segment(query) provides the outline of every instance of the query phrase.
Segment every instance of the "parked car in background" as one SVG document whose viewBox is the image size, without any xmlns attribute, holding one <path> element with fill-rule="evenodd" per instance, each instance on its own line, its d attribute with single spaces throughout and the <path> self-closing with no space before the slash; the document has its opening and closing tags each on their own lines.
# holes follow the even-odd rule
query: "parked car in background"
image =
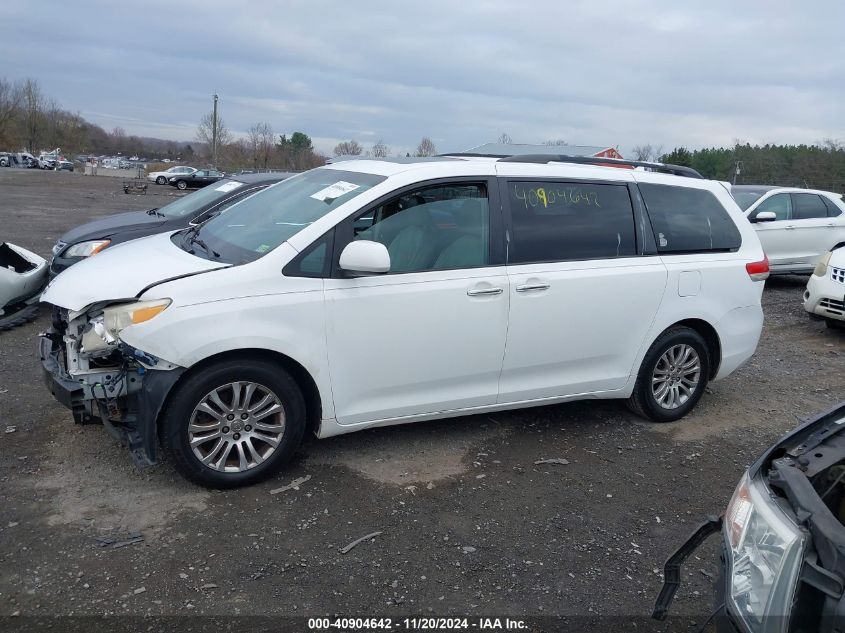
<svg viewBox="0 0 845 633">
<path fill-rule="evenodd" d="M 747 469 L 722 517 L 707 519 L 667 561 L 664 575 L 665 583 L 655 606 L 653 618 L 664 619 L 681 579 L 680 566 L 710 534 L 720 533 L 719 570 L 714 605 L 717 609 L 716 629 L 721 633 L 811 632 L 825 633 L 844 630 L 845 616 L 842 606 L 845 582 L 845 468 L 845 402 L 816 417 L 782 438 Z"/>
<path fill-rule="evenodd" d="M 773 274 L 810 274 L 823 254 L 838 244 L 845 243 L 845 205 L 842 195 L 830 192 L 795 188 L 738 185 L 731 188 L 732 195 L 754 225 L 769 260 Z"/>
<path fill-rule="evenodd" d="M 183 174 L 172 176 L 168 179 L 168 184 L 182 190 L 190 188 L 201 188 L 225 178 L 225 174 L 219 171 L 211 169 L 196 170 L 190 174 Z"/>
<path fill-rule="evenodd" d="M 823 318 L 829 327 L 845 329 L 845 244 L 843 244 L 822 256 L 808 282 L 804 295 L 804 307 L 811 317 Z"/>
<path fill-rule="evenodd" d="M 250 195 L 291 176 L 288 172 L 229 178 L 221 181 L 216 185 L 184 196 L 160 208 L 105 216 L 74 228 L 64 234 L 53 248 L 53 257 L 50 264 L 50 274 L 54 276 L 76 263 L 117 244 L 153 234 L 178 230 L 204 221 Z"/>
<path fill-rule="evenodd" d="M 50 155 L 42 155 L 37 159 L 38 163 L 38 167 L 43 170 L 54 170 L 58 162 L 58 158 L 54 156 Z"/>
<path fill-rule="evenodd" d="M 37 315 L 39 296 L 47 281 L 47 263 L 43 258 L 21 247 L 3 241 L 0 245 L 0 331 L 22 324 L 32 319 Z"/>
<path fill-rule="evenodd" d="M 164 171 L 155 171 L 148 174 L 146 178 L 160 185 L 167 184 L 170 178 L 175 176 L 192 174 L 197 171 L 196 168 L 185 166 L 180 166 L 176 167 L 172 167 Z"/>
<path fill-rule="evenodd" d="M 72 162 L 64 159 L 59 159 L 56 163 L 54 169 L 58 171 L 63 171 L 61 170 L 70 171 L 74 171 L 74 166 Z"/>
<path fill-rule="evenodd" d="M 247 199 L 198 226 L 129 242 L 90 258 L 55 278 L 42 299 L 54 308 L 53 329 L 40 340 L 46 383 L 79 422 L 104 418 L 123 433 L 136 458 L 148 463 L 156 459 L 159 443 L 180 472 L 201 485 L 224 488 L 248 484 L 270 476 L 289 460 L 307 428 L 324 437 L 379 426 L 592 398 L 622 398 L 639 415 L 658 422 L 678 420 L 694 408 L 709 382 L 731 374 L 754 354 L 763 324 L 761 297 L 769 268 L 757 236 L 724 187 L 684 167 L 650 165 L 660 173 L 578 164 L 571 157 L 522 156 L 498 160 L 465 158 L 358 160 L 336 163 L 296 175 Z"/>
<path fill-rule="evenodd" d="M 13 155 L 7 152 L 0 152 L 0 167 L 5 167 L 16 166 L 17 161 Z"/>
</svg>

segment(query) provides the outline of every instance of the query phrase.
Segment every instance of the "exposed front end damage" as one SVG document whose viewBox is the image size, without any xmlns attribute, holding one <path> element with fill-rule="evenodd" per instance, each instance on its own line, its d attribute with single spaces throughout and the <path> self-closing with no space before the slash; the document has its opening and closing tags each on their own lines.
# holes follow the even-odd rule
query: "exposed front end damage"
<svg viewBox="0 0 845 633">
<path fill-rule="evenodd" d="M 653 616 L 658 619 L 665 618 L 680 580 L 679 565 L 694 552 L 707 535 L 721 531 L 722 545 L 719 559 L 720 579 L 716 586 L 717 630 L 749 633 L 780 632 L 831 632 L 845 630 L 845 431 L 845 403 L 841 403 L 795 430 L 766 451 L 745 473 L 723 517 L 708 520 L 667 560 L 665 584 L 655 605 Z"/>
<path fill-rule="evenodd" d="M 114 304 L 95 304 L 80 312 L 73 312 L 53 306 L 52 328 L 39 336 L 38 346 L 46 385 L 57 400 L 70 409 L 76 424 L 102 423 L 110 433 L 128 447 L 136 463 L 148 466 L 156 461 L 158 414 L 170 390 L 185 370 L 125 343 L 119 337 L 120 320 L 127 311 L 126 306 L 137 306 L 141 304 L 118 303 Z M 146 302 L 135 311 L 156 309 L 156 302 Z"/>
</svg>

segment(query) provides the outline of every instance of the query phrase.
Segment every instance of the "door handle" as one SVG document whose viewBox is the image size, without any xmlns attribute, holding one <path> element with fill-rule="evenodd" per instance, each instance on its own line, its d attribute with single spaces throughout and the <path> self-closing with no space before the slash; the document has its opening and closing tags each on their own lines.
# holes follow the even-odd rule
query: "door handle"
<svg viewBox="0 0 845 633">
<path fill-rule="evenodd" d="M 467 295 L 471 296 L 498 295 L 503 293 L 503 288 L 499 287 L 492 287 L 490 288 L 474 288 L 467 291 Z"/>
<path fill-rule="evenodd" d="M 526 284 L 516 285 L 516 292 L 523 292 L 535 290 L 545 290 L 550 288 L 550 283 L 530 283 Z"/>
<path fill-rule="evenodd" d="M 788 225 L 784 227 L 785 229 L 792 230 L 796 228 L 796 226 L 794 225 Z"/>
</svg>

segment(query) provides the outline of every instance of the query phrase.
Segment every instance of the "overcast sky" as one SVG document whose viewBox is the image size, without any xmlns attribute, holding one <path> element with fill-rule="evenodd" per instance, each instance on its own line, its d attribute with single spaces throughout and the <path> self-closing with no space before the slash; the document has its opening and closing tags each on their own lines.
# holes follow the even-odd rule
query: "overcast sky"
<svg viewBox="0 0 845 633">
<path fill-rule="evenodd" d="M 505 131 L 517 142 L 534 143 L 557 137 L 574 144 L 619 146 L 623 154 L 635 144 L 695 147 L 732 144 L 735 138 L 755 143 L 814 143 L 826 138 L 845 139 L 845 4 L 842 0 L 784 1 L 559 1 L 471 0 L 250 2 L 203 0 L 72 2 L 0 2 L 0 78 L 37 78 L 44 92 L 67 108 L 108 129 L 121 126 L 130 134 L 192 141 L 201 115 L 210 110 L 212 92 L 220 94 L 220 114 L 234 134 L 242 134 L 255 122 L 268 121 L 277 133 L 306 132 L 326 154 L 340 140 L 354 138 L 367 147 L 381 138 L 394 152 L 412 150 L 423 135 L 431 136 L 439 151 L 457 151 L 493 140 Z"/>
</svg>

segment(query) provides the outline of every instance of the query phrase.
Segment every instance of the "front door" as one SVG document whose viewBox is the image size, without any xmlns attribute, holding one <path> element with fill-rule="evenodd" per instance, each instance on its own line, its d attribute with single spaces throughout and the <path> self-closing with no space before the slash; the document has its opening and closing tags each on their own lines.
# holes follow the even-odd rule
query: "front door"
<svg viewBox="0 0 845 633">
<path fill-rule="evenodd" d="M 354 216 L 338 227 L 335 259 L 348 241 L 365 239 L 384 243 L 392 260 L 389 274 L 348 279 L 339 275 L 326 280 L 327 338 L 335 412 L 340 425 L 451 411 L 495 404 L 504 348 L 508 314 L 508 281 L 501 255 L 500 209 L 486 179 L 479 181 L 438 183 L 404 192 Z"/>
</svg>

